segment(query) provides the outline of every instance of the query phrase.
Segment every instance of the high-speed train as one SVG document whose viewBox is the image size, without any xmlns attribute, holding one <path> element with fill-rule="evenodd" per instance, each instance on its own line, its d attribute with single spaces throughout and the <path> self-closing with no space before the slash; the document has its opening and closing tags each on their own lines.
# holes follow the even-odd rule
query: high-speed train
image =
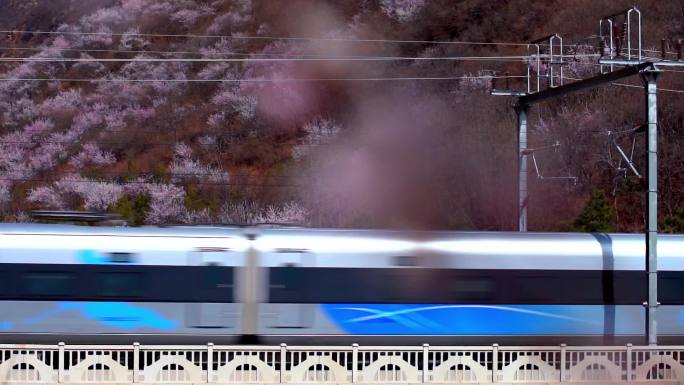
<svg viewBox="0 0 684 385">
<path fill-rule="evenodd" d="M 390 344 L 575 343 L 643 343 L 645 324 L 644 302 L 647 297 L 643 235 L 605 234 L 465 232 L 416 232 L 288 228 L 234 227 L 87 227 L 71 225 L 0 224 L 0 342 L 10 342 L 167 343 L 335 343 Z M 658 329 L 661 343 L 684 343 L 684 236 L 660 235 L 658 241 L 659 296 Z"/>
</svg>

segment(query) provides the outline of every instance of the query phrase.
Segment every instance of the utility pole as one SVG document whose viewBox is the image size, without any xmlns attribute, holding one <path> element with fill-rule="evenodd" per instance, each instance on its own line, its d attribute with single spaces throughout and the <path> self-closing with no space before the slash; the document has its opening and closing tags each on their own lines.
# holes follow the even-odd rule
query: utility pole
<svg viewBox="0 0 684 385">
<path fill-rule="evenodd" d="M 646 247 L 646 268 L 648 279 L 646 330 L 649 345 L 657 345 L 657 314 L 658 302 L 657 279 L 658 275 L 657 258 L 657 202 L 658 196 L 657 179 L 658 175 L 657 158 L 657 80 L 660 70 L 645 70 L 640 74 L 645 86 L 647 125 L 648 125 L 647 138 L 648 143 L 647 168 L 648 187 L 647 200 Z"/>
<path fill-rule="evenodd" d="M 527 173 L 528 165 L 528 158 L 529 152 L 527 148 L 527 114 L 529 110 L 529 105 L 524 103 L 516 103 L 513 106 L 517 116 L 518 126 L 518 202 L 517 206 L 518 222 L 518 230 L 521 232 L 527 232 L 527 207 L 529 194 L 528 193 L 528 177 Z M 490 95 L 501 96 L 511 96 L 519 98 L 528 95 L 528 93 L 506 89 L 493 89 Z"/>
<path fill-rule="evenodd" d="M 518 230 L 521 232 L 527 232 L 527 208 L 529 196 L 528 191 L 528 155 L 527 148 L 528 144 L 527 137 L 527 116 L 529 108 L 528 104 L 516 104 L 514 108 L 517 115 L 518 125 L 518 209 Z"/>
</svg>

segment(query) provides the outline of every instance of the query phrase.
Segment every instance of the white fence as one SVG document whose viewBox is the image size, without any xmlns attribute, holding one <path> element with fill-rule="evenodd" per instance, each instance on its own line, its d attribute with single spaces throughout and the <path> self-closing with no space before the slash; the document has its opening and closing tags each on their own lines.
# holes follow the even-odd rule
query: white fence
<svg viewBox="0 0 684 385">
<path fill-rule="evenodd" d="M 418 347 L 312 346 L 216 346 L 212 344 L 197 346 L 142 346 L 138 344 L 109 346 L 60 345 L 0 345 L 0 384 L 9 383 L 185 383 L 258 384 L 351 383 L 448 383 L 619 382 L 684 381 L 684 346 L 670 346 L 572 347 L 563 345 L 543 347 L 501 347 L 497 345 L 478 347 L 448 347 L 423 345 Z"/>
</svg>

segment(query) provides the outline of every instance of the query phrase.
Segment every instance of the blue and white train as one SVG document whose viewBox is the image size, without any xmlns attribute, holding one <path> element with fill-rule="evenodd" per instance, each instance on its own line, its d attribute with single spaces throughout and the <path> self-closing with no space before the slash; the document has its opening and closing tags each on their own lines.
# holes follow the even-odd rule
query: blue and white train
<svg viewBox="0 0 684 385">
<path fill-rule="evenodd" d="M 618 234 L 520 233 L 469 232 L 414 232 L 285 228 L 170 227 L 164 228 L 87 227 L 68 225 L 0 224 L 0 342 L 173 343 L 226 343 L 251 342 L 399 344 L 425 342 L 435 344 L 644 342 L 645 312 L 642 304 L 647 297 L 643 235 Z M 684 236 L 662 235 L 658 241 L 659 294 L 658 329 L 662 343 L 684 343 Z"/>
</svg>

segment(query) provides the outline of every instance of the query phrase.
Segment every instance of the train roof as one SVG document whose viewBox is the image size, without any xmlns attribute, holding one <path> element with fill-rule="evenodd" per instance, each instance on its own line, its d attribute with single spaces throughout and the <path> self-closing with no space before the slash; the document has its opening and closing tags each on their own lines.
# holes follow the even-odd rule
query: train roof
<svg viewBox="0 0 684 385">
<path fill-rule="evenodd" d="M 572 240 L 597 241 L 601 243 L 607 241 L 644 240 L 644 234 L 636 233 L 581 233 L 559 232 L 534 232 L 466 231 L 451 231 L 441 230 L 437 231 L 405 230 L 314 228 L 297 227 L 237 226 L 211 226 L 203 225 L 126 227 L 122 226 L 88 226 L 65 224 L 6 223 L 0 223 L 0 234 L 35 234 L 102 235 L 137 236 L 170 236 L 216 237 L 249 233 L 254 233 L 264 236 L 309 235 L 313 236 L 340 235 L 369 237 L 382 236 L 393 237 L 406 237 L 415 239 L 464 238 L 479 240 L 495 239 L 500 240 L 510 239 L 547 240 Z M 670 241 L 681 241 L 684 248 L 684 235 L 658 234 L 659 239 Z"/>
<path fill-rule="evenodd" d="M 205 226 L 178 226 L 162 227 L 156 226 L 126 227 L 85 226 L 62 224 L 44 224 L 24 223 L 18 224 L 4 223 L 0 223 L 0 234 L 25 234 L 48 235 L 106 235 L 129 236 L 146 236 L 169 237 L 179 236 L 186 237 L 212 237 L 235 236 L 243 233 L 244 229 L 237 227 Z"/>
</svg>

